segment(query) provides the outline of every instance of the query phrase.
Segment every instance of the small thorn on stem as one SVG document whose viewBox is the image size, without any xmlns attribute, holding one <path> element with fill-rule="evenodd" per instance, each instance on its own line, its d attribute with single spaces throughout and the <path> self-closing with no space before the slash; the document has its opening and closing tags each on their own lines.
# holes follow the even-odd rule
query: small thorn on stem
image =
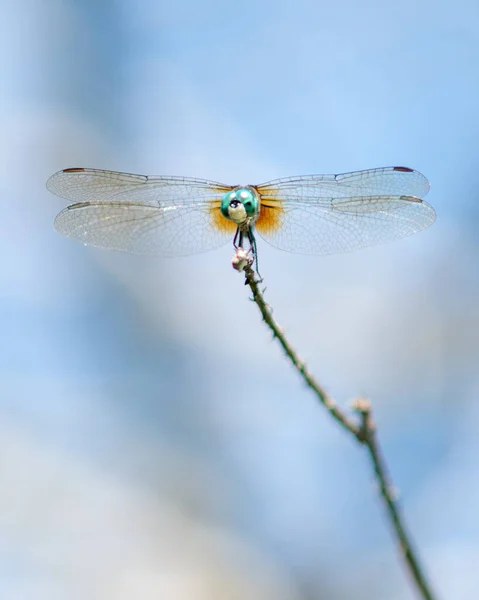
<svg viewBox="0 0 479 600">
<path fill-rule="evenodd" d="M 355 411 L 362 414 L 366 414 L 371 412 L 371 402 L 367 399 L 363 397 L 359 397 L 352 401 L 351 408 Z"/>
<path fill-rule="evenodd" d="M 363 397 L 358 397 L 352 402 L 351 406 L 353 411 L 357 412 L 360 418 L 359 428 L 357 432 L 357 438 L 362 444 L 369 444 L 375 431 L 375 425 L 373 421 L 371 412 L 372 408 L 371 402 L 367 399 Z"/>
</svg>

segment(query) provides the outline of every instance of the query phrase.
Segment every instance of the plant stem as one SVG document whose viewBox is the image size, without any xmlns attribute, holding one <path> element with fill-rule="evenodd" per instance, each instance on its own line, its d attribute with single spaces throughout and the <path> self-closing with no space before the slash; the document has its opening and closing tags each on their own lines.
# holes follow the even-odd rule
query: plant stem
<svg viewBox="0 0 479 600">
<path fill-rule="evenodd" d="M 299 356 L 286 337 L 283 330 L 273 317 L 271 307 L 266 303 L 255 273 L 249 263 L 244 268 L 245 279 L 253 294 L 253 300 L 257 305 L 265 322 L 282 347 L 286 355 L 310 389 L 339 425 L 367 449 L 373 468 L 383 502 L 386 508 L 391 527 L 399 549 L 400 554 L 409 572 L 417 591 L 424 600 L 433 600 L 435 599 L 420 565 L 417 553 L 413 548 L 413 544 L 410 537 L 405 528 L 387 466 L 378 441 L 376 427 L 372 418 L 372 410 L 370 402 L 362 398 L 357 399 L 353 405 L 353 409 L 360 417 L 359 423 L 345 413 L 310 373 L 305 363 Z"/>
</svg>

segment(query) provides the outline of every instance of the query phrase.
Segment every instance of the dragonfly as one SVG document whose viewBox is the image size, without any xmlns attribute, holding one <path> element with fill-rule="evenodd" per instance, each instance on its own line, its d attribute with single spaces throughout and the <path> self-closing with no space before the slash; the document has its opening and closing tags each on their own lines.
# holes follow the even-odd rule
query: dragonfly
<svg viewBox="0 0 479 600">
<path fill-rule="evenodd" d="M 423 199 L 431 187 L 425 176 L 413 169 L 395 166 L 333 175 L 315 175 L 280 178 L 258 185 L 227 185 L 210 180 L 182 177 L 152 177 L 112 171 L 83 168 L 67 168 L 51 176 L 47 182 L 48 190 L 71 203 L 55 218 L 55 227 L 60 233 L 89 245 L 133 253 L 166 256 L 188 255 L 217 248 L 232 240 L 236 249 L 247 249 L 247 254 L 257 261 L 257 234 L 272 246 L 293 253 L 320 255 L 351 251 L 411 235 L 431 225 L 437 217 L 433 208 Z"/>
</svg>

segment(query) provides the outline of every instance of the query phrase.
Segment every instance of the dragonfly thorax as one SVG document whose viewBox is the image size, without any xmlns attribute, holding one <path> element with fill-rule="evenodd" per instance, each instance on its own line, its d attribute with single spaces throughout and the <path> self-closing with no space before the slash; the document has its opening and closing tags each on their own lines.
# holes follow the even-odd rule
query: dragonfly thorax
<svg viewBox="0 0 479 600">
<path fill-rule="evenodd" d="M 255 220 L 259 213 L 259 201 L 257 193 L 252 188 L 246 187 L 238 187 L 224 195 L 221 202 L 221 212 L 223 216 L 239 225 L 251 220 Z"/>
</svg>

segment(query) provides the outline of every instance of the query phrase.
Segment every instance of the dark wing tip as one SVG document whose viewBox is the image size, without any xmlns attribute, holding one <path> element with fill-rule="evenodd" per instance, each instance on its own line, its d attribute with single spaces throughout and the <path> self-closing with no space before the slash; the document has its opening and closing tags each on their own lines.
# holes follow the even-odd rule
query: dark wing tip
<svg viewBox="0 0 479 600">
<path fill-rule="evenodd" d="M 410 168 L 401 166 L 400 166 L 393 167 L 394 172 L 395 171 L 411 173 L 415 171 L 414 170 Z"/>
<path fill-rule="evenodd" d="M 423 203 L 423 202 L 422 198 L 417 197 L 408 195 L 402 195 L 401 197 L 400 195 L 400 200 L 408 202 Z"/>
<path fill-rule="evenodd" d="M 90 202 L 79 202 L 68 206 L 64 209 L 65 211 L 74 210 L 87 207 L 92 205 L 92 203 Z"/>
</svg>

